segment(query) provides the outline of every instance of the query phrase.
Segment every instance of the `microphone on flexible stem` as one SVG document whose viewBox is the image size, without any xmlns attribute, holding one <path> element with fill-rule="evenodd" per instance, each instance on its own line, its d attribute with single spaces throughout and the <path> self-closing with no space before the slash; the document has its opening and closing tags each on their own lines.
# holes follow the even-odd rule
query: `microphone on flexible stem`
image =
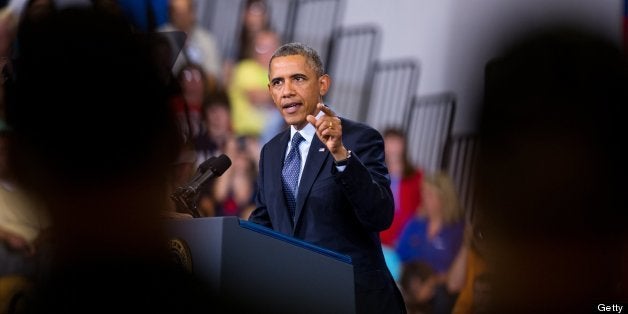
<svg viewBox="0 0 628 314">
<path fill-rule="evenodd" d="M 210 158 L 200 165 L 197 172 L 191 180 L 184 186 L 177 188 L 175 192 L 171 195 L 171 199 L 176 203 L 177 207 L 182 207 L 188 211 L 191 212 L 194 217 L 201 217 L 196 207 L 195 201 L 198 188 L 209 179 L 221 176 L 231 165 L 231 161 L 228 156 L 222 154 L 221 156 Z"/>
<path fill-rule="evenodd" d="M 213 160 L 207 164 L 207 169 L 196 179 L 190 180 L 187 186 L 183 187 L 187 190 L 192 193 L 196 193 L 198 187 L 204 183 L 208 179 L 221 176 L 231 165 L 231 161 L 228 156 L 223 154 Z"/>
<path fill-rule="evenodd" d="M 194 175 L 189 181 L 190 182 L 192 182 L 196 180 L 205 172 L 209 169 L 211 163 L 212 163 L 218 158 L 214 156 L 212 156 L 203 162 L 198 166 L 197 170 Z"/>
</svg>

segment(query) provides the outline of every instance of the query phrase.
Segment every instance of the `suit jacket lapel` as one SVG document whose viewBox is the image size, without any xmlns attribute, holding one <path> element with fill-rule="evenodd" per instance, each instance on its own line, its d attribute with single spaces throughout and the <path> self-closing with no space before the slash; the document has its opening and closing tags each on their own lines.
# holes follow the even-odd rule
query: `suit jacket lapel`
<svg viewBox="0 0 628 314">
<path fill-rule="evenodd" d="M 320 141 L 316 135 L 315 135 L 310 146 L 307 159 L 303 170 L 298 190 L 295 217 L 295 222 L 298 222 L 300 217 L 308 194 L 322 167 L 329 155 L 328 151 L 325 145 Z M 294 225 L 296 228 L 296 223 Z"/>
<path fill-rule="evenodd" d="M 281 136 L 281 140 L 277 142 L 277 146 L 272 150 L 275 152 L 268 155 L 273 157 L 267 161 L 271 163 L 270 172 L 269 174 L 272 175 L 271 182 L 276 182 L 279 186 L 280 195 L 274 203 L 276 204 L 278 208 L 275 208 L 276 212 L 282 214 L 280 215 L 285 215 L 285 219 L 280 219 L 280 221 L 289 221 L 291 224 L 291 220 L 289 216 L 289 212 L 287 204 L 285 197 L 283 193 L 282 171 L 287 148 L 288 141 L 290 140 L 290 132 L 289 130 Z M 277 159 L 276 156 L 281 156 Z M 292 227 L 292 224 L 289 226 Z"/>
</svg>

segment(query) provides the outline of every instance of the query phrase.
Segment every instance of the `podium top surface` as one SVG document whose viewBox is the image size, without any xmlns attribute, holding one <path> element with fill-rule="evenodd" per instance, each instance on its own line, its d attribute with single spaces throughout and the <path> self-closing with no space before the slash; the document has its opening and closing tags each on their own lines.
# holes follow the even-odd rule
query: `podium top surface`
<svg viewBox="0 0 628 314">
<path fill-rule="evenodd" d="M 331 250 L 318 246 L 278 232 L 263 226 L 254 223 L 246 220 L 238 219 L 240 226 L 242 227 L 277 239 L 297 246 L 302 247 L 326 256 L 333 258 L 337 260 L 348 264 L 352 264 L 352 260 L 350 256 L 341 254 Z"/>
</svg>

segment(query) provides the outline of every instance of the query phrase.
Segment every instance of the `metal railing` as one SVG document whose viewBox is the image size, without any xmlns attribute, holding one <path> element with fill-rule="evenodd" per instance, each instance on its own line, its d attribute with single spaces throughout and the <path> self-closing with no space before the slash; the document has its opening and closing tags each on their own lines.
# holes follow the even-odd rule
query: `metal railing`
<svg viewBox="0 0 628 314">
<path fill-rule="evenodd" d="M 415 97 L 405 116 L 404 126 L 408 140 L 408 148 L 411 161 L 425 171 L 431 173 L 438 170 L 442 170 L 444 165 L 445 148 L 451 132 L 456 105 L 456 98 L 454 94 L 450 93 L 442 93 L 433 95 L 419 96 Z"/>
<path fill-rule="evenodd" d="M 325 100 L 340 116 L 355 120 L 359 120 L 365 111 L 368 104 L 366 89 L 372 75 L 374 60 L 379 52 L 380 38 L 380 32 L 378 28 L 372 25 L 361 25 L 352 27 L 342 28 L 334 32 L 329 53 L 329 61 L 327 65 L 327 71 L 332 79 L 332 84 Z"/>
</svg>

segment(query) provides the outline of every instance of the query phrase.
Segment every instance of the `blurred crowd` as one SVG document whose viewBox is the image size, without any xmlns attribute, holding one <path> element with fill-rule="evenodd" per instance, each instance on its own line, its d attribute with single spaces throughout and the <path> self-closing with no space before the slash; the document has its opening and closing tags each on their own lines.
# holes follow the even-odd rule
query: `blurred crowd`
<svg viewBox="0 0 628 314">
<path fill-rule="evenodd" d="M 626 105 L 626 71 L 622 53 L 612 50 L 609 43 L 570 33 L 554 33 L 504 51 L 504 57 L 487 68 L 486 108 L 480 121 L 483 143 L 478 175 L 479 198 L 476 212 L 461 207 L 452 178 L 445 172 L 427 173 L 409 162 L 405 130 L 395 126 L 383 130 L 386 159 L 395 200 L 395 215 L 391 227 L 380 235 L 388 266 L 401 288 L 409 313 L 497 313 L 512 306 L 525 312 L 539 312 L 539 304 L 566 302 L 574 297 L 621 300 L 626 294 L 626 267 L 619 261 L 627 261 L 624 238 L 625 200 L 618 199 L 626 161 L 615 147 L 624 139 L 615 119 L 621 115 L 617 104 Z M 211 157 L 226 154 L 233 165 L 221 176 L 202 185 L 196 205 L 202 217 L 237 216 L 245 220 L 255 207 L 254 197 L 260 148 L 286 126 L 268 92 L 268 64 L 272 53 L 282 44 L 280 36 L 271 28 L 268 4 L 263 0 L 245 0 L 237 51 L 222 57 L 212 33 L 198 24 L 194 0 L 147 1 L 155 6 L 148 25 L 134 18 L 145 8 L 132 1 L 94 0 L 93 4 L 127 17 L 138 33 L 148 38 L 146 29 L 156 31 L 155 42 L 163 44 L 164 51 L 154 50 L 166 70 L 162 78 L 168 87 L 168 102 L 176 118 L 181 144 L 169 174 L 169 193 L 189 182 L 200 164 Z M 47 234 L 51 221 L 47 211 L 18 184 L 7 161 L 12 129 L 6 122 L 12 95 L 5 93 L 16 72 L 14 59 L 28 42 L 16 42 L 20 32 L 29 33 L 28 27 L 18 27 L 24 20 L 36 24 L 37 18 L 58 9 L 52 0 L 28 0 L 22 6 L 6 5 L 0 12 L 0 64 L 3 76 L 0 97 L 0 241 L 0 312 L 13 310 L 15 292 L 29 285 L 29 279 L 41 265 L 37 256 L 47 251 L 38 244 Z M 559 277 L 536 291 L 534 282 L 557 273 Z M 178 209 L 165 195 L 163 201 L 170 213 Z M 607 256 L 602 263 L 596 257 Z M 522 87 L 535 81 L 528 89 Z"/>
</svg>

